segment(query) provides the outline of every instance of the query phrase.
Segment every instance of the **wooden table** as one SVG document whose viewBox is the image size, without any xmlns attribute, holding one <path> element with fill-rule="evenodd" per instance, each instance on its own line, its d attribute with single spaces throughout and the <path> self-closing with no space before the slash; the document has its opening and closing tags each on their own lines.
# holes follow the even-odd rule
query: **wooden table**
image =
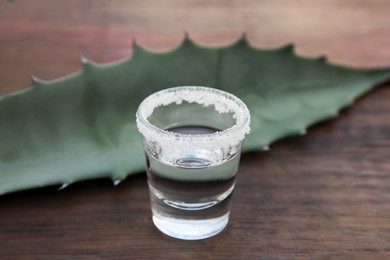
<svg viewBox="0 0 390 260">
<path fill-rule="evenodd" d="M 228 228 L 216 237 L 201 241 L 180 241 L 163 236 L 152 226 L 145 174 L 130 176 L 116 188 L 107 179 L 77 183 L 60 192 L 51 187 L 0 196 L 0 259 L 248 259 L 343 258 L 384 259 L 390 257 L 390 90 L 388 83 L 363 97 L 351 108 L 344 110 L 339 118 L 312 127 L 306 136 L 289 138 L 272 145 L 271 151 L 245 154 L 242 159 Z M 246 31 L 252 44 L 267 47 L 277 46 L 289 42 L 296 42 L 298 53 L 306 55 L 326 55 L 335 62 L 364 67 L 390 65 L 390 2 L 382 0 L 369 1 L 251 0 L 216 1 L 70 0 L 5 0 L 0 2 L 0 93 L 6 93 L 30 85 L 29 72 L 44 79 L 50 79 L 78 70 L 80 53 L 97 62 L 112 61 L 130 55 L 132 38 L 149 47 L 161 50 L 177 45 L 186 29 L 197 42 L 217 45 L 229 43 Z"/>
</svg>

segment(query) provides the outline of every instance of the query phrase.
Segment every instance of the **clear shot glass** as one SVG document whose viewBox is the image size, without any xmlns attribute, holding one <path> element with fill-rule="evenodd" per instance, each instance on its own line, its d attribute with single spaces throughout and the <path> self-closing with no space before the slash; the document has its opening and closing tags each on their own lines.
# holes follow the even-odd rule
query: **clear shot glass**
<svg viewBox="0 0 390 260">
<path fill-rule="evenodd" d="M 241 100 L 229 93 L 212 88 L 191 86 L 166 89 L 155 93 L 145 99 L 140 105 L 137 112 L 137 126 L 143 137 L 147 174 L 150 196 L 153 222 L 160 231 L 172 237 L 187 240 L 196 240 L 210 237 L 222 231 L 228 223 L 232 196 L 240 159 L 242 142 L 249 131 L 250 115 L 246 106 Z"/>
</svg>

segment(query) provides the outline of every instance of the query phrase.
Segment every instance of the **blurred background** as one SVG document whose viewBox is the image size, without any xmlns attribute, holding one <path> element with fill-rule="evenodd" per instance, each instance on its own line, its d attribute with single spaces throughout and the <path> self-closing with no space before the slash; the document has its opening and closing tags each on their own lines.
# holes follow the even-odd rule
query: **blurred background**
<svg viewBox="0 0 390 260">
<path fill-rule="evenodd" d="M 201 44 L 216 45 L 229 44 L 245 32 L 253 45 L 266 48 L 276 47 L 291 42 L 295 43 L 297 54 L 314 56 L 325 55 L 333 62 L 362 67 L 369 67 L 390 65 L 390 3 L 386 0 L 294 0 L 219 0 L 215 1 L 203 0 L 167 0 L 163 1 L 143 0 L 5 0 L 0 2 L 0 94 L 25 87 L 30 84 L 29 74 L 33 74 L 43 79 L 52 79 L 80 69 L 79 58 L 81 54 L 96 62 L 108 62 L 123 58 L 131 54 L 131 45 L 132 39 L 149 48 L 157 50 L 169 49 L 179 44 L 186 30 L 191 38 Z"/>
</svg>

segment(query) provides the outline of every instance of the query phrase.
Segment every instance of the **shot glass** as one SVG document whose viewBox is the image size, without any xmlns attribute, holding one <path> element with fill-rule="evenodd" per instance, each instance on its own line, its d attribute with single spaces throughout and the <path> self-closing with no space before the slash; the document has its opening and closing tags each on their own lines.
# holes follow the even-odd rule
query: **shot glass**
<svg viewBox="0 0 390 260">
<path fill-rule="evenodd" d="M 187 240 L 195 240 L 207 238 L 217 234 L 224 229 L 229 220 L 230 206 L 240 159 L 242 143 L 246 134 L 250 131 L 250 115 L 246 106 L 241 100 L 229 93 L 212 88 L 193 86 L 186 86 L 167 89 L 155 93 L 146 98 L 140 105 L 136 115 L 138 128 L 143 137 L 144 148 L 153 222 L 160 231 L 171 237 Z"/>
</svg>

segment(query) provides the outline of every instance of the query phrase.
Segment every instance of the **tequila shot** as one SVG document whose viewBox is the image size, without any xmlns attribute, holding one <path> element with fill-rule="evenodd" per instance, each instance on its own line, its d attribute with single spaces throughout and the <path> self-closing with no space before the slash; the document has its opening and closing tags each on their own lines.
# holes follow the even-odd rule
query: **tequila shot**
<svg viewBox="0 0 390 260">
<path fill-rule="evenodd" d="M 231 94 L 217 89 L 193 86 L 187 86 L 167 89 L 155 93 L 145 99 L 140 105 L 137 112 L 137 126 L 143 138 L 148 183 L 149 187 L 153 222 L 160 231 L 174 238 L 189 240 L 196 240 L 211 237 L 224 229 L 229 220 L 230 206 L 240 159 L 241 147 L 245 136 L 250 130 L 250 114 L 245 104 L 239 99 Z"/>
</svg>

